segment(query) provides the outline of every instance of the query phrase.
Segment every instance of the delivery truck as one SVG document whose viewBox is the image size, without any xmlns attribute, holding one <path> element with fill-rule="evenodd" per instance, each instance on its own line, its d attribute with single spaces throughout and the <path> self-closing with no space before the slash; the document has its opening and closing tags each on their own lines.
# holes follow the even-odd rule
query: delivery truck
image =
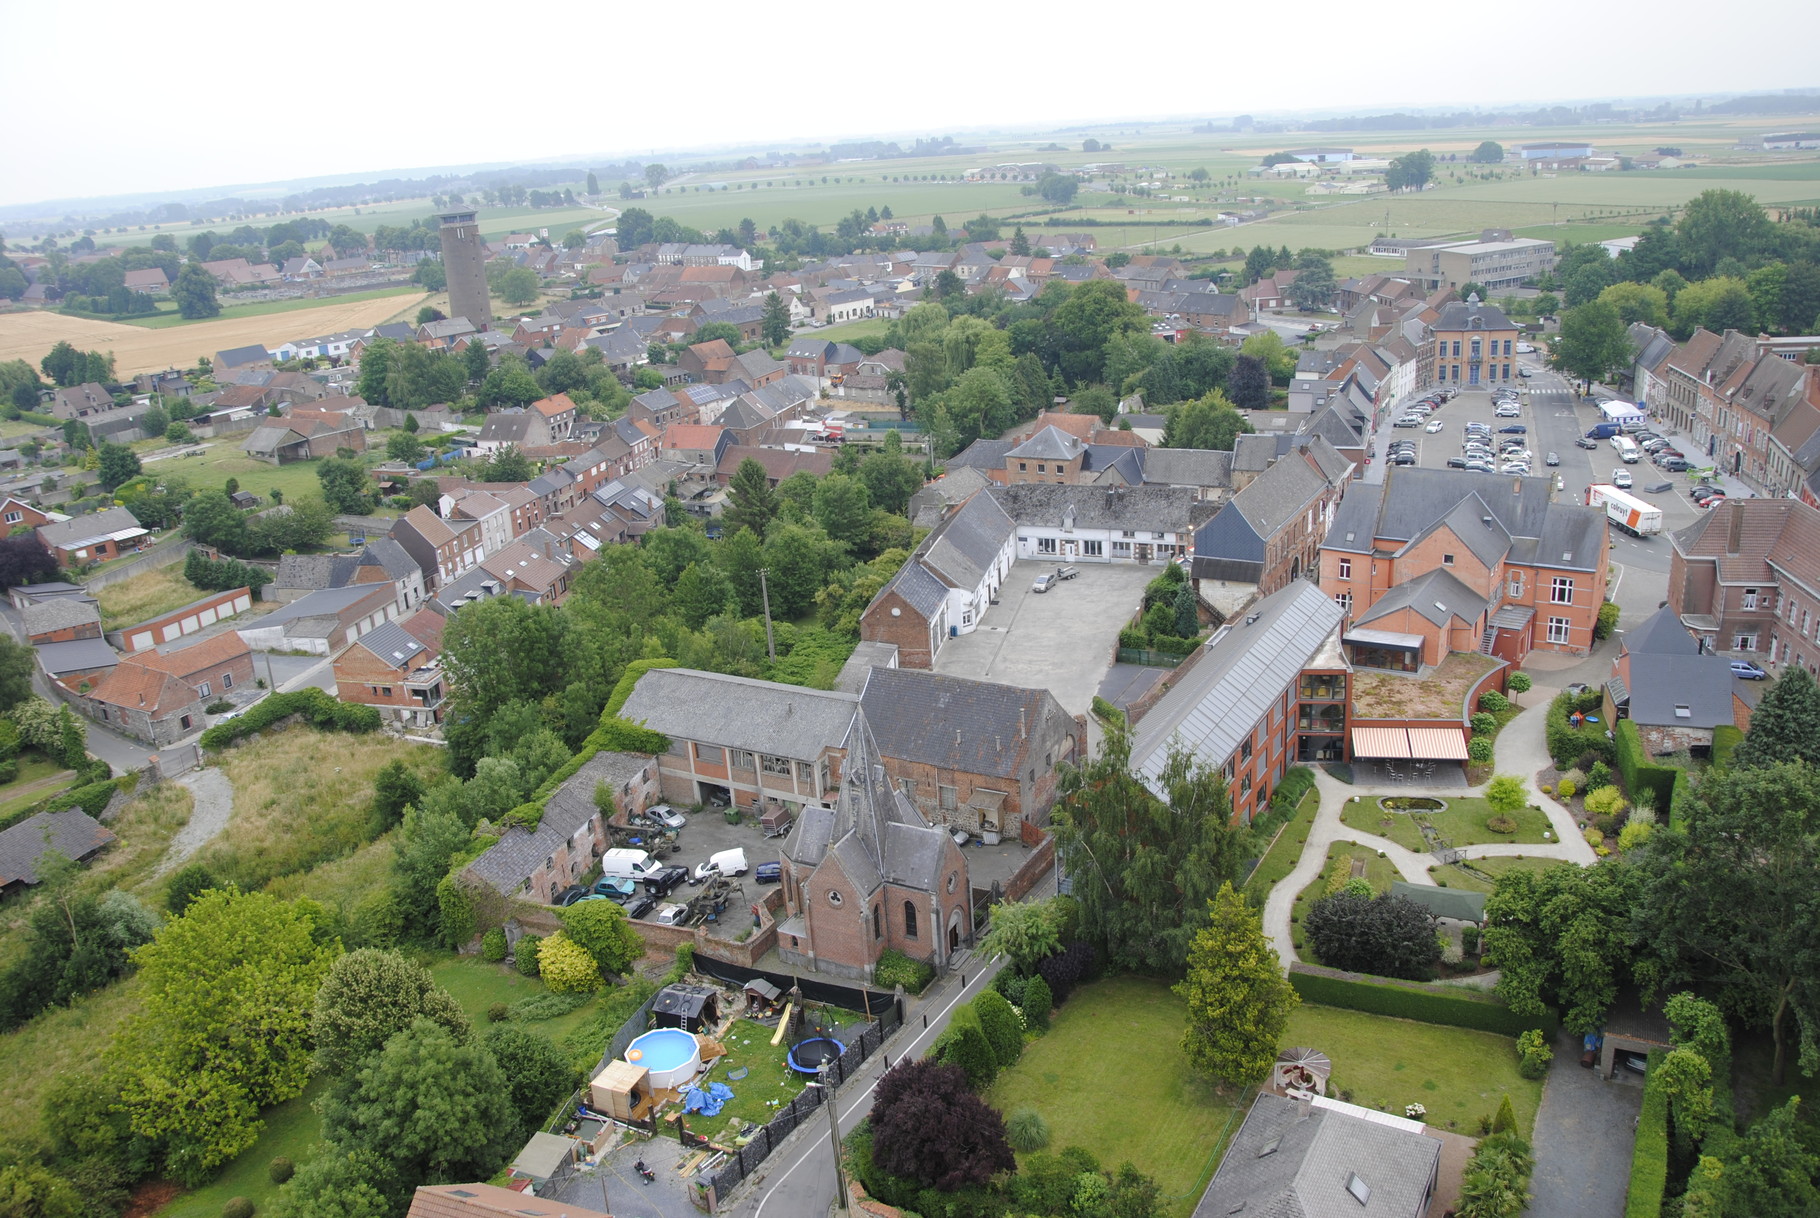
<svg viewBox="0 0 1820 1218">
<path fill-rule="evenodd" d="M 1593 484 L 1587 491 L 1588 506 L 1603 506 L 1612 525 L 1636 537 L 1644 537 L 1660 533 L 1663 528 L 1663 514 L 1660 508 L 1608 484 Z"/>
</svg>

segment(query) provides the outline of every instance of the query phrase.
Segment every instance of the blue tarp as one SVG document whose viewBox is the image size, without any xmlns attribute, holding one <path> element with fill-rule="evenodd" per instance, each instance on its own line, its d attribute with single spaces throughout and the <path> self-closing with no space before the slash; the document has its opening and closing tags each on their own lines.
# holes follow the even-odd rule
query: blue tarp
<svg viewBox="0 0 1820 1218">
<path fill-rule="evenodd" d="M 691 1087 L 686 1090 L 684 1096 L 685 1112 L 699 1112 L 706 1116 L 717 1116 L 726 1102 L 734 1097 L 734 1092 L 723 1083 L 715 1082 L 709 1084 L 706 1089 Z"/>
</svg>

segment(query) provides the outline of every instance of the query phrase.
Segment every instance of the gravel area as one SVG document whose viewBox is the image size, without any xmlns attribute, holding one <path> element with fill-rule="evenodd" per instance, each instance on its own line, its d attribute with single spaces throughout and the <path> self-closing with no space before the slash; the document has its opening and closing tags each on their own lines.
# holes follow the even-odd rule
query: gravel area
<svg viewBox="0 0 1820 1218">
<path fill-rule="evenodd" d="M 187 824 L 173 836 L 156 874 L 163 875 L 179 867 L 226 827 L 231 817 L 233 794 L 232 784 L 224 772 L 217 768 L 204 768 L 185 773 L 173 780 L 191 789 L 194 801 L 192 814 Z"/>
</svg>

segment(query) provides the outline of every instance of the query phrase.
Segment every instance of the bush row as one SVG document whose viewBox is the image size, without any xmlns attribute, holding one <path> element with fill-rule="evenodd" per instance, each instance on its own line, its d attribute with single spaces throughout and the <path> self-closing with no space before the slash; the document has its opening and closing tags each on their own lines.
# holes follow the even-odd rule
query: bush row
<svg viewBox="0 0 1820 1218">
<path fill-rule="evenodd" d="M 1615 763 L 1632 801 L 1636 802 L 1643 792 L 1648 792 L 1652 799 L 1652 806 L 1665 817 L 1673 806 L 1676 786 L 1682 780 L 1683 770 L 1679 767 L 1659 764 L 1650 759 L 1642 743 L 1639 730 L 1632 719 L 1619 720 L 1615 730 Z"/>
<path fill-rule="evenodd" d="M 343 703 L 322 690 L 313 687 L 288 693 L 272 693 L 237 718 L 211 727 L 198 740 L 202 749 L 215 751 L 292 715 L 299 715 L 309 724 L 320 729 L 334 729 L 356 734 L 374 732 L 381 726 L 381 716 L 375 708 L 359 704 Z"/>
<path fill-rule="evenodd" d="M 1662 1083 L 1663 1076 L 1659 1069 L 1663 1055 L 1660 1051 L 1650 1053 L 1646 1070 L 1646 1082 L 1641 1111 L 1636 1128 L 1624 1218 L 1660 1218 L 1669 1165 L 1668 1097 Z"/>
<path fill-rule="evenodd" d="M 90 816 L 98 817 L 117 790 L 132 794 L 140 775 L 133 773 L 117 779 L 109 778 L 65 789 L 39 802 L 0 818 L 0 829 L 8 828 L 41 812 L 59 812 L 79 807 Z M 97 762 L 100 772 L 105 775 L 109 770 L 105 762 Z"/>
<path fill-rule="evenodd" d="M 892 988 L 901 985 L 907 994 L 919 994 L 934 979 L 935 969 L 928 962 L 915 959 L 896 949 L 888 949 L 881 954 L 874 971 L 874 985 L 883 988 Z"/>
<path fill-rule="evenodd" d="M 1436 1024 L 1486 1031 L 1512 1037 L 1539 1026 L 1550 1039 L 1558 1028 L 1558 1017 L 1551 1011 L 1541 1017 L 1520 1016 L 1492 996 L 1462 990 L 1434 988 L 1415 983 L 1369 978 L 1297 963 L 1291 967 L 1290 982 L 1305 1002 Z"/>
</svg>

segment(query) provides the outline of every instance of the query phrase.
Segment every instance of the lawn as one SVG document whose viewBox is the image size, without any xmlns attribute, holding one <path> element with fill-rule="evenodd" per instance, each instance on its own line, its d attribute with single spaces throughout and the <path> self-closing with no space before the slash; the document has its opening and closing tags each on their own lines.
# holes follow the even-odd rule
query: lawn
<svg viewBox="0 0 1820 1218">
<path fill-rule="evenodd" d="M 1261 909 L 1272 888 L 1295 868 L 1311 825 L 1319 810 L 1319 788 L 1309 788 L 1292 818 L 1286 823 L 1243 886 L 1242 892 L 1253 908 Z"/>
<path fill-rule="evenodd" d="M 1472 860 L 1473 867 L 1490 875 L 1493 881 L 1487 882 L 1454 866 L 1438 865 L 1430 868 L 1430 873 L 1438 882 L 1452 888 L 1489 893 L 1493 891 L 1498 877 L 1511 872 L 1524 871 L 1539 873 L 1552 867 L 1567 865 L 1560 860 L 1533 858 L 1499 857 Z"/>
<path fill-rule="evenodd" d="M 159 1218 L 219 1218 L 227 1201 L 238 1196 L 251 1200 L 260 1212 L 265 1212 L 278 1191 L 268 1175 L 272 1159 L 284 1156 L 300 1166 L 314 1158 L 319 1145 L 320 1118 L 311 1105 L 326 1087 L 325 1079 L 314 1078 L 301 1095 L 262 1112 L 265 1127 L 256 1143 L 224 1167 L 217 1179 L 197 1190 L 180 1195 L 158 1212 Z"/>
<path fill-rule="evenodd" d="M 883 335 L 891 324 L 887 318 L 872 318 L 824 328 L 802 331 L 797 337 L 818 341 L 825 340 L 849 343 L 858 338 Z"/>
<path fill-rule="evenodd" d="M 174 307 L 151 315 L 118 319 L 123 323 L 147 329 L 165 329 L 214 320 L 230 320 L 320 308 L 327 304 L 350 304 L 406 295 L 421 296 L 424 289 L 412 284 L 325 297 L 308 297 L 234 305 L 232 295 L 222 295 L 222 308 L 216 318 L 185 319 Z"/>
<path fill-rule="evenodd" d="M 1529 806 L 1510 814 L 1518 826 L 1514 833 L 1497 833 L 1486 827 L 1487 820 L 1495 814 L 1487 800 L 1474 797 L 1446 798 L 1446 808 L 1436 812 L 1416 813 L 1387 811 L 1380 807 L 1376 797 L 1367 797 L 1356 804 L 1348 802 L 1342 812 L 1341 823 L 1360 832 L 1382 836 L 1413 851 L 1427 852 L 1429 848 L 1415 820 L 1415 816 L 1425 816 L 1441 837 L 1454 847 L 1490 844 L 1540 844 L 1544 842 L 1543 832 L 1551 827 L 1546 813 Z"/>
<path fill-rule="evenodd" d="M 788 1044 L 770 1045 L 776 1029 L 751 1020 L 741 1019 L 732 1024 L 722 1042 L 728 1050 L 727 1056 L 715 1060 L 699 1085 L 722 1081 L 734 1092 L 734 1097 L 715 1118 L 695 1117 L 691 1123 L 711 1137 L 734 1117 L 758 1125 L 767 1124 L 776 1114 L 776 1109 L 787 1103 L 801 1091 L 806 1080 L 787 1066 Z M 739 1081 L 728 1078 L 729 1072 L 744 1067 L 749 1073 Z"/>
<path fill-rule="evenodd" d="M 1392 883 L 1402 877 L 1388 859 L 1379 858 L 1376 849 L 1355 844 L 1335 842 L 1331 847 L 1321 873 L 1297 895 L 1292 907 L 1292 939 L 1298 953 L 1304 950 L 1305 936 L 1301 922 L 1311 904 L 1325 895 L 1337 867 L 1347 877 L 1352 876 L 1354 861 L 1364 863 L 1363 876 L 1379 894 L 1389 892 Z"/>
<path fill-rule="evenodd" d="M 1541 1080 L 1524 1080 L 1518 1073 L 1514 1040 L 1498 1035 L 1321 1006 L 1302 1005 L 1292 1013 L 1284 1044 L 1314 1047 L 1333 1059 L 1330 1093 L 1354 1103 L 1402 1116 L 1408 1103 L 1424 1104 L 1430 1125 L 1477 1137 L 1479 1117 L 1493 1117 L 1504 1095 L 1509 1094 L 1520 1128 L 1527 1135 L 1533 1127 L 1542 1091 Z"/>
<path fill-rule="evenodd" d="M 174 456 L 147 463 L 145 472 L 161 479 L 180 478 L 194 490 L 222 488 L 229 477 L 237 478 L 241 489 L 259 496 L 271 504 L 271 491 L 277 489 L 288 500 L 304 495 L 320 495 L 320 482 L 316 473 L 317 461 L 301 461 L 278 466 L 246 456 L 242 446 L 247 434 L 236 434 L 210 444 L 200 456 Z"/>
<path fill-rule="evenodd" d="M 135 624 L 186 605 L 208 595 L 183 577 L 181 562 L 94 590 L 93 594 L 99 602 L 103 630 L 110 631 Z"/>
<path fill-rule="evenodd" d="M 1164 1198 L 1161 1213 L 1183 1218 L 1192 1211 L 1216 1165 L 1225 1140 L 1242 1118 L 1236 1093 L 1220 1090 L 1191 1070 L 1180 1046 L 1186 1006 L 1161 980 L 1120 975 L 1080 988 L 1058 1012 L 1049 1034 L 1027 1045 L 1020 1063 L 1003 1072 L 985 1099 L 1003 1113 L 1030 1106 L 1043 1116 L 1052 1130 L 1051 1151 L 1075 1144 L 1090 1150 L 1109 1170 L 1128 1160 L 1159 1183 Z M 1117 1075 L 1109 1076 L 1103 1067 L 1109 1057 L 1118 1063 Z"/>
<path fill-rule="evenodd" d="M 4 823 L 8 816 L 42 800 L 66 786 L 75 773 L 47 759 L 35 749 L 28 749 L 17 755 L 18 767 L 15 780 L 0 787 L 0 823 Z"/>
<path fill-rule="evenodd" d="M 470 956 L 448 958 L 429 967 L 438 985 L 449 991 L 468 1014 L 476 1029 L 483 1032 L 489 1025 L 487 1010 L 494 1003 L 510 1003 L 549 992 L 541 980 L 521 976 L 508 964 L 491 964 Z M 586 1022 L 596 1003 L 597 997 L 568 1013 L 550 1019 L 520 1024 L 523 1029 L 543 1035 L 559 1046 L 567 1035 Z"/>
</svg>

